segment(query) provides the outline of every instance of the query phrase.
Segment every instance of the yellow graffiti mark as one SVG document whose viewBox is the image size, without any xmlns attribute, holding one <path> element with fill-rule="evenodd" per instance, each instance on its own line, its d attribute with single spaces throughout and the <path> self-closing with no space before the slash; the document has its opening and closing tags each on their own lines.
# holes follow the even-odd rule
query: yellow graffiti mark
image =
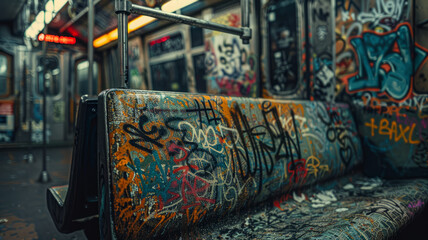
<svg viewBox="0 0 428 240">
<path fill-rule="evenodd" d="M 317 177 L 319 173 L 321 176 L 325 174 L 323 173 L 329 172 L 329 166 L 325 164 L 323 165 L 320 164 L 320 160 L 318 158 L 314 156 L 311 156 L 307 158 L 306 162 L 306 166 L 308 170 L 308 174 L 311 174 Z"/>
<path fill-rule="evenodd" d="M 381 119 L 378 126 L 375 122 L 375 118 L 371 118 L 370 122 L 365 122 L 365 126 L 370 128 L 371 130 L 371 137 L 375 136 L 375 133 L 381 135 L 389 136 L 389 140 L 393 140 L 397 142 L 402 139 L 406 143 L 414 144 L 418 144 L 421 142 L 418 140 L 413 140 L 413 133 L 416 126 L 415 122 L 410 126 L 412 127 L 407 126 L 403 127 L 403 125 L 399 124 L 398 123 L 398 126 L 396 121 L 391 121 L 391 122 L 387 119 Z"/>
</svg>

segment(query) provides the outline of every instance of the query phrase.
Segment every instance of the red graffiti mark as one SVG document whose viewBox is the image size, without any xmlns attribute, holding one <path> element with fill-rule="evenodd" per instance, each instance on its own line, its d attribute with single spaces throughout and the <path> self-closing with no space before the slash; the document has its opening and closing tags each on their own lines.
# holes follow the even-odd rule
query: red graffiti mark
<svg viewBox="0 0 428 240">
<path fill-rule="evenodd" d="M 197 176 L 193 176 L 193 182 L 188 180 L 189 166 L 185 166 L 175 170 L 183 170 L 182 175 L 176 179 L 181 180 L 181 196 L 183 200 L 184 206 L 182 206 L 182 211 L 192 207 L 201 205 L 203 201 L 204 202 L 214 204 L 216 200 L 198 196 L 206 192 L 210 186 L 208 182 L 201 178 Z M 174 196 L 166 202 L 169 203 L 179 198 L 180 194 L 172 192 L 168 190 L 167 192 Z M 178 186 L 178 181 L 174 181 L 171 187 Z"/>
<path fill-rule="evenodd" d="M 177 180 L 171 183 L 171 188 L 176 188 L 180 185 L 179 181 L 181 181 L 181 188 L 178 190 L 181 191 L 181 196 L 183 200 L 184 206 L 182 206 L 182 211 L 192 207 L 200 205 L 204 202 L 215 204 L 215 200 L 198 196 L 206 192 L 210 186 L 208 182 L 196 175 L 192 175 L 188 174 L 193 170 L 199 170 L 198 166 L 191 164 L 187 164 L 187 165 L 179 167 L 173 170 L 173 173 L 176 174 L 180 172 L 180 176 L 177 177 Z M 177 164 L 185 160 L 188 156 L 188 152 L 184 148 L 173 143 L 167 148 L 171 152 L 176 152 L 183 151 L 184 153 L 184 157 L 178 159 L 174 156 L 174 162 Z M 168 193 L 174 196 L 166 201 L 169 203 L 180 198 L 180 194 L 168 190 Z M 193 182 L 188 180 L 189 178 L 193 178 Z"/>
<path fill-rule="evenodd" d="M 297 183 L 304 179 L 306 176 L 308 171 L 305 166 L 306 162 L 306 160 L 304 159 L 298 159 L 293 161 L 288 164 L 288 171 L 291 175 L 290 180 L 292 182 Z"/>
<path fill-rule="evenodd" d="M 236 27 L 240 27 L 240 16 L 236 14 L 231 14 L 228 16 L 229 26 Z"/>
<path fill-rule="evenodd" d="M 172 198 L 168 199 L 166 203 L 168 204 L 180 198 L 180 195 L 177 193 L 173 192 L 170 190 L 166 191 L 173 196 Z M 178 187 L 178 183 L 177 181 L 173 181 L 171 184 L 171 188 L 176 188 Z"/>
<path fill-rule="evenodd" d="M 159 196 L 158 198 L 159 206 L 159 210 L 162 210 L 164 206 L 163 201 L 163 200 L 162 196 Z"/>
<path fill-rule="evenodd" d="M 179 146 L 174 143 L 173 143 L 168 147 L 168 151 L 171 152 L 175 153 L 179 153 L 179 150 L 183 152 L 184 152 L 184 156 L 183 157 L 178 159 L 175 157 L 174 156 L 174 161 L 177 165 L 180 162 L 184 161 L 188 156 L 188 152 L 184 148 Z"/>
<path fill-rule="evenodd" d="M 196 202 L 187 206 L 183 206 L 182 208 L 183 210 L 193 206 L 200 205 L 201 205 L 201 201 L 203 201 L 214 204 L 216 200 L 202 197 L 199 197 L 198 193 L 205 193 L 208 189 L 210 185 L 208 182 L 201 178 L 197 176 L 194 176 L 193 185 L 189 182 L 185 176 L 181 176 L 182 184 L 181 190 L 184 204 L 188 204 L 188 198 L 193 198 Z"/>
<path fill-rule="evenodd" d="M 284 211 L 284 209 L 282 209 L 280 205 L 284 202 L 288 200 L 289 198 L 292 199 L 292 197 L 289 193 L 285 195 L 282 195 L 280 199 L 274 200 L 273 205 L 282 211 Z"/>
</svg>

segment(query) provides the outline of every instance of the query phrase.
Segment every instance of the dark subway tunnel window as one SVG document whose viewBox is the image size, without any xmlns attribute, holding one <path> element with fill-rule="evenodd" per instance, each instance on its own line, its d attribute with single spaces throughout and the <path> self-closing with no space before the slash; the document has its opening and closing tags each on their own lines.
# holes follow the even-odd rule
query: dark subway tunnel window
<svg viewBox="0 0 428 240">
<path fill-rule="evenodd" d="M 8 83 L 9 85 L 8 76 L 9 62 L 6 56 L 4 55 L 0 55 L 0 96 L 4 96 L 8 95 L 8 90 L 9 88 Z"/>
<path fill-rule="evenodd" d="M 54 96 L 59 94 L 60 88 L 61 76 L 61 72 L 59 66 L 59 59 L 55 56 L 49 56 L 45 57 L 40 57 L 38 61 L 37 72 L 37 92 L 40 96 L 44 94 L 44 82 L 46 78 L 46 85 L 45 87 L 46 91 L 46 95 L 50 96 Z M 46 67 L 46 69 L 43 68 Z"/>
<path fill-rule="evenodd" d="M 186 69 L 186 63 L 184 57 L 178 59 L 150 65 L 152 84 L 154 90 L 173 91 L 186 92 L 188 91 L 187 80 L 187 71 L 183 71 L 183 69 Z"/>
<path fill-rule="evenodd" d="M 8 97 L 10 93 L 11 89 L 12 77 L 12 57 L 1 52 L 0 53 L 0 97 Z"/>
<path fill-rule="evenodd" d="M 268 34 L 268 45 L 270 80 L 270 89 L 274 94 L 289 92 L 295 90 L 299 82 L 299 67 L 298 39 L 299 33 L 297 32 L 298 26 L 298 10 L 295 0 L 285 0 L 283 1 L 275 1 L 268 7 L 266 15 Z"/>
<path fill-rule="evenodd" d="M 205 67 L 205 53 L 200 53 L 202 54 L 197 54 L 192 56 L 193 63 L 194 69 L 194 75 L 196 84 L 196 88 L 198 93 L 206 93 L 207 90 L 205 72 L 206 74 Z"/>
<path fill-rule="evenodd" d="M 191 46 L 192 48 L 202 46 L 204 45 L 204 40 L 203 29 L 199 27 L 196 27 L 192 26 L 190 30 L 191 34 Z"/>
<path fill-rule="evenodd" d="M 98 93 L 98 67 L 96 62 L 93 63 L 93 72 L 92 89 L 92 93 L 89 93 L 89 81 L 88 77 L 89 69 L 89 60 L 85 60 L 78 63 L 77 66 L 76 77 L 77 75 L 78 92 L 80 96 L 82 96 L 86 94 L 95 95 Z"/>
</svg>

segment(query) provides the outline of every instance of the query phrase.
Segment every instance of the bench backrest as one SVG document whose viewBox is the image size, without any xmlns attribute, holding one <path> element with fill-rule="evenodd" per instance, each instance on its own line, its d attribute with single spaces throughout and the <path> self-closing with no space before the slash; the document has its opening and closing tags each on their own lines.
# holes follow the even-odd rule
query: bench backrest
<svg viewBox="0 0 428 240">
<path fill-rule="evenodd" d="M 107 238 L 128 238 L 137 239 L 156 237 L 184 226 L 200 222 L 214 216 L 218 217 L 263 201 L 275 195 L 289 191 L 298 186 L 307 185 L 342 174 L 362 162 L 361 146 L 350 110 L 346 104 L 328 105 L 324 103 L 305 101 L 288 101 L 210 96 L 197 94 L 111 89 L 100 94 L 98 122 L 99 130 L 100 222 L 103 235 Z"/>
<path fill-rule="evenodd" d="M 85 96 L 83 96 L 80 102 L 76 125 L 72 161 L 69 179 L 69 186 L 64 186 L 52 187 L 47 190 L 47 196 L 48 208 L 56 226 L 59 231 L 65 233 L 69 233 L 81 229 L 98 214 L 98 201 L 97 196 L 98 192 L 97 175 L 98 170 L 97 159 L 97 99 L 90 99 Z"/>
</svg>

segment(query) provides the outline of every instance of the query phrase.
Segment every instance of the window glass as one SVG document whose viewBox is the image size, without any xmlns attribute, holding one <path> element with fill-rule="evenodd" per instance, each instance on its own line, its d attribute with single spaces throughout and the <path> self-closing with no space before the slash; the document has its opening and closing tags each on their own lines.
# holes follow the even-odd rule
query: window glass
<svg viewBox="0 0 428 240">
<path fill-rule="evenodd" d="M 184 92 L 188 91 L 187 82 L 187 71 L 183 71 L 186 67 L 185 58 L 180 58 L 180 59 L 164 62 L 158 64 L 154 64 L 150 66 L 151 72 L 151 77 L 153 85 L 153 90 L 176 91 Z"/>
<path fill-rule="evenodd" d="M 205 58 L 205 53 L 201 53 L 203 54 L 192 55 L 194 70 L 194 75 L 196 83 L 196 88 L 198 93 L 205 93 L 207 92 L 206 79 L 205 74 L 206 76 L 205 62 L 204 64 Z"/>
<path fill-rule="evenodd" d="M 61 72 L 59 66 L 59 62 L 57 57 L 53 56 L 49 56 L 47 57 L 43 57 L 39 58 L 37 69 L 37 75 L 38 79 L 37 90 L 38 94 L 43 95 L 44 91 L 43 84 L 46 78 L 46 94 L 50 96 L 58 95 L 60 90 Z M 47 68 L 44 71 L 44 65 Z"/>
<path fill-rule="evenodd" d="M 191 44 L 192 48 L 205 45 L 204 44 L 204 42 L 203 29 L 199 27 L 196 27 L 192 26 L 191 29 Z"/>
<path fill-rule="evenodd" d="M 170 53 L 171 52 L 182 50 L 185 48 L 185 44 L 183 36 L 181 33 L 175 33 L 175 34 L 164 36 L 158 39 L 149 42 L 148 51 L 149 49 L 149 56 L 151 57 L 155 57 Z"/>
<path fill-rule="evenodd" d="M 6 95 L 8 92 L 8 88 L 7 84 L 8 84 L 7 71 L 9 66 L 8 65 L 7 57 L 3 55 L 0 55 L 0 96 L 2 95 Z"/>
<path fill-rule="evenodd" d="M 297 27 L 298 21 L 296 1 L 292 0 L 277 1 L 269 7 L 267 13 L 268 35 L 269 57 L 270 83 L 272 92 L 277 93 L 295 90 L 299 81 L 298 62 L 298 36 Z"/>
<path fill-rule="evenodd" d="M 80 96 L 87 94 L 89 94 L 89 85 L 88 80 L 89 82 L 88 76 L 89 62 L 88 60 L 84 60 L 77 64 L 77 71 L 76 73 L 78 85 L 78 92 Z M 92 92 L 91 96 L 97 94 L 98 88 L 97 89 L 98 81 L 98 69 L 97 64 L 98 63 L 94 62 L 93 67 L 93 75 L 92 88 Z"/>
</svg>

